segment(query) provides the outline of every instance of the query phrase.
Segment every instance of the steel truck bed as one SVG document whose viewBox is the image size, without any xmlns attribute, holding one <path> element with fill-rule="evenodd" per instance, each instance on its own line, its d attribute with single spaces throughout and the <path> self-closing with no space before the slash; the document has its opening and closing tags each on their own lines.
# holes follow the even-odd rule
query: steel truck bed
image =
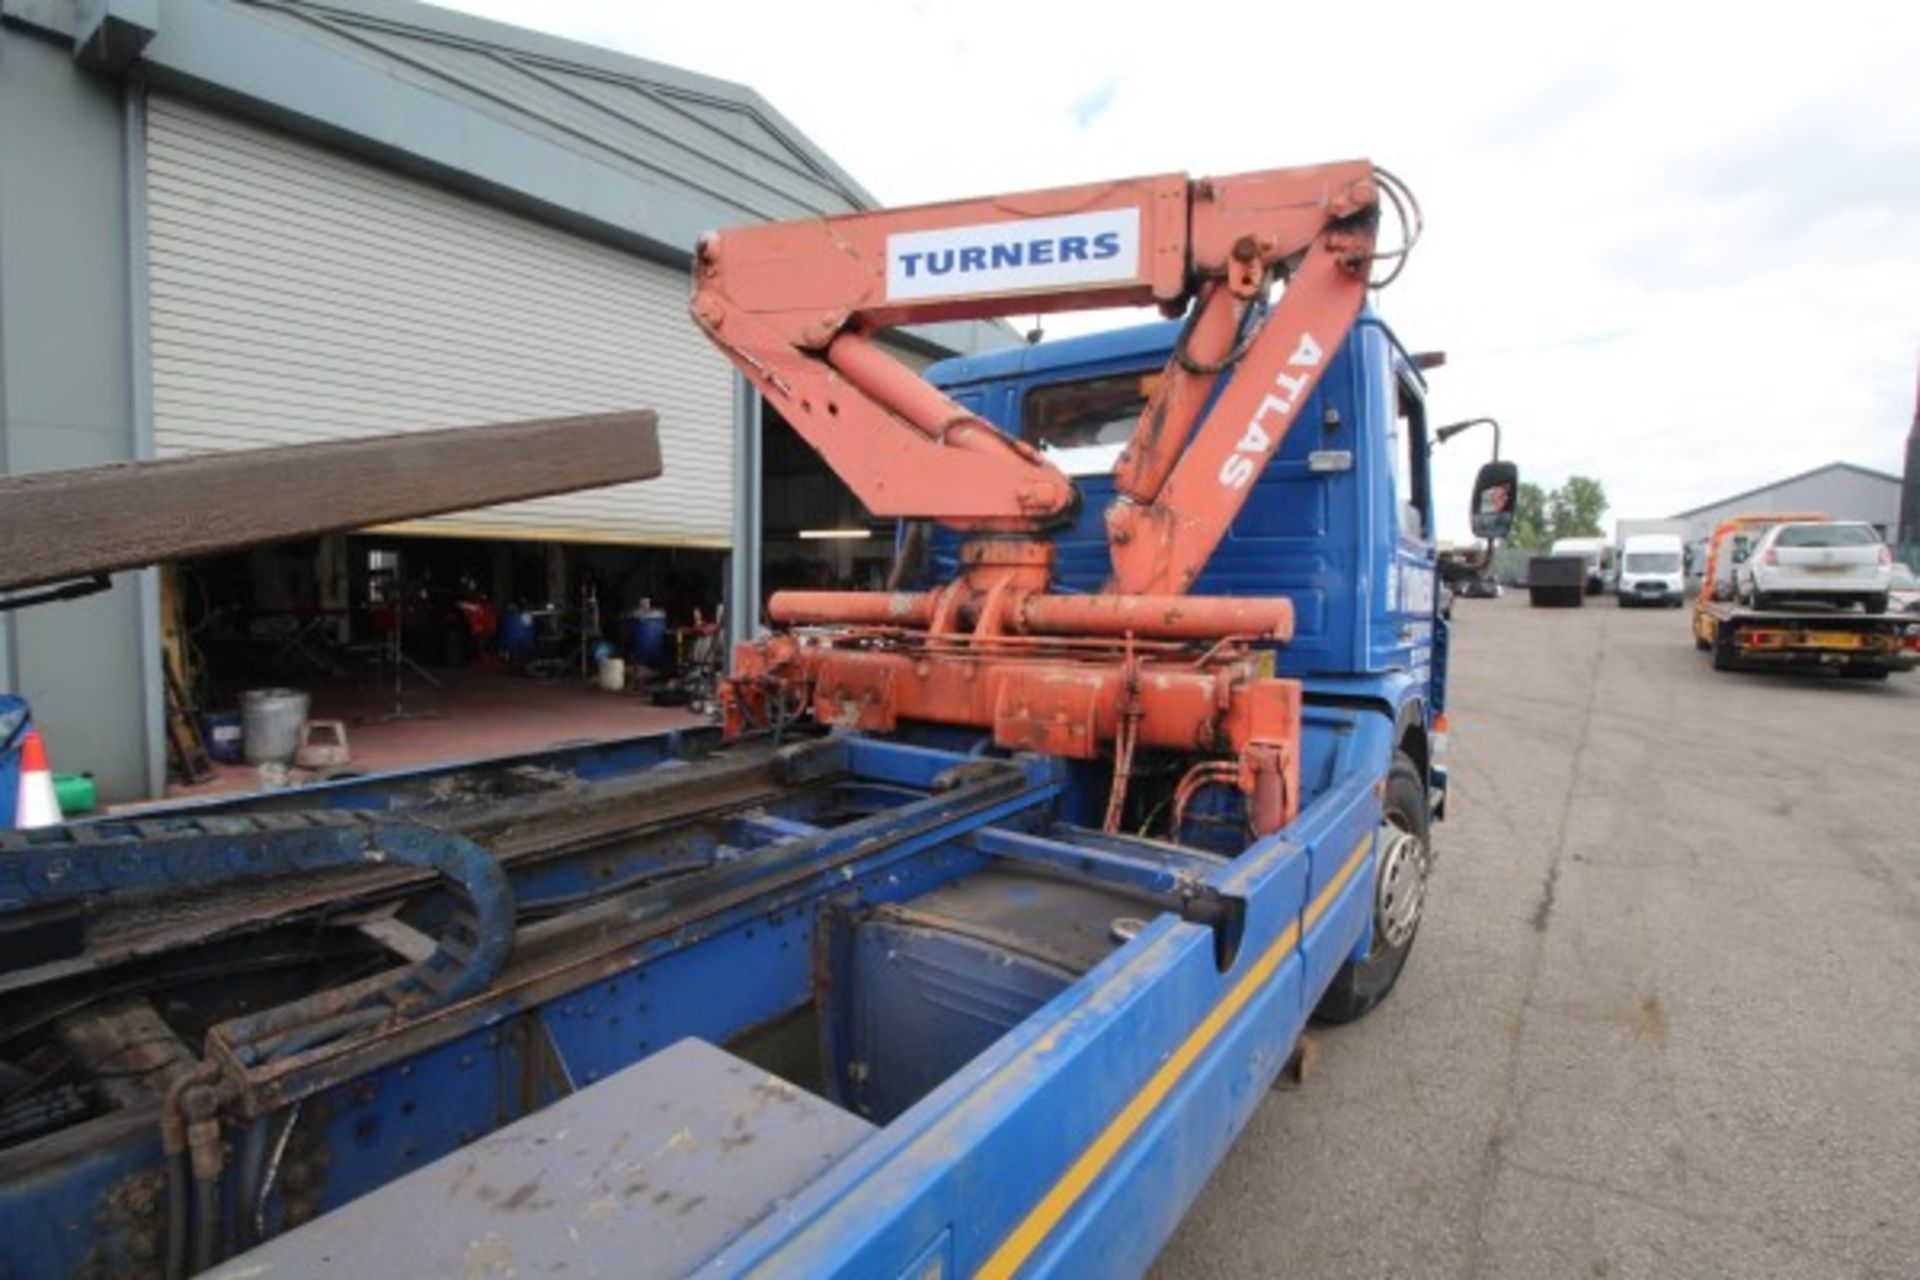
<svg viewBox="0 0 1920 1280">
<path fill-rule="evenodd" d="M 714 1275 L 770 1264 L 792 1274 L 947 1274 L 1058 1262 L 1071 1247 L 1077 1273 L 1144 1268 L 1279 1069 L 1329 976 L 1368 938 L 1378 779 L 1391 752 L 1390 725 L 1368 711 L 1310 707 L 1303 813 L 1287 830 L 1230 856 L 1094 832 L 1073 823 L 1084 782 L 1058 760 L 989 760 L 854 736 L 700 753 L 701 742 L 655 740 L 332 788 L 332 817 L 270 812 L 288 797 L 10 837 L 8 896 L 45 892 L 52 859 L 111 879 L 139 852 L 151 892 L 117 892 L 74 951 L 5 974 L 4 1012 L 12 1059 L 37 1040 L 69 1049 L 37 1121 L 14 1113 L 0 1160 L 6 1274 L 159 1272 L 161 1208 L 183 1193 L 162 1149 L 161 1102 L 204 1042 L 245 1122 L 224 1132 L 226 1159 L 191 1188 L 216 1200 L 227 1239 L 194 1242 L 195 1254 L 314 1258 L 444 1159 L 482 1159 L 477 1141 L 563 1098 L 580 1123 L 650 1138 L 619 1081 L 622 1072 L 693 1038 L 774 1091 L 803 1089 L 849 1139 L 770 1203 L 764 1180 L 738 1179 L 741 1202 L 701 1208 L 702 1221 L 725 1224 L 703 1266 Z M 399 822 L 493 850 L 510 882 L 511 944 L 494 970 L 457 999 L 396 1004 L 341 1022 L 341 1012 L 460 930 L 457 895 L 423 870 L 315 868 L 305 879 L 236 877 L 248 849 L 359 825 Z M 473 1177 L 441 1211 L 462 1229 L 392 1240 L 393 1264 L 421 1274 L 468 1270 L 475 1256 L 532 1257 L 567 1187 Z M 704 1084 L 680 1071 L 681 1141 L 711 1154 L 766 1128 L 727 1099 L 724 1070 Z M 644 1231 L 614 1258 L 622 1275 L 677 1271 L 683 1254 L 649 1255 Z M 676 1211 L 665 1201 L 620 1209 L 628 1222 Z M 585 1223 L 610 1210 L 591 1196 L 572 1202 Z M 725 1196 L 726 1179 L 689 1194 Z"/>
<path fill-rule="evenodd" d="M 1695 602 L 1693 624 L 1696 648 L 1711 654 L 1715 669 L 1760 668 L 1828 668 L 1856 678 L 1879 679 L 1920 665 L 1920 614 L 1869 614 L 1824 607 L 1753 609 L 1732 601 L 1701 600 Z"/>
</svg>

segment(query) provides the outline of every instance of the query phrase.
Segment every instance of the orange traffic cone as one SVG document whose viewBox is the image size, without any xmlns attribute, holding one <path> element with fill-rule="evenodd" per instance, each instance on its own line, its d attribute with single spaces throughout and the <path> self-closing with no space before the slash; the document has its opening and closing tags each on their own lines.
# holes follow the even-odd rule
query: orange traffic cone
<svg viewBox="0 0 1920 1280">
<path fill-rule="evenodd" d="M 22 744 L 20 766 L 20 779 L 16 813 L 16 827 L 20 829 L 40 828 L 60 824 L 63 819 L 56 795 L 52 775 L 44 745 L 38 730 L 29 730 Z"/>
</svg>

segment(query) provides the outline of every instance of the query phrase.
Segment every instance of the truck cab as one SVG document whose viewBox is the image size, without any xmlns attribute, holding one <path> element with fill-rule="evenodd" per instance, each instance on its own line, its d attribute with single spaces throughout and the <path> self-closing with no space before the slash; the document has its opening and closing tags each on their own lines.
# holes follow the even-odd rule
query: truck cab
<svg viewBox="0 0 1920 1280">
<path fill-rule="evenodd" d="M 1303 680 L 1308 698 L 1367 706 L 1392 724 L 1394 744 L 1419 768 L 1436 812 L 1443 810 L 1447 778 L 1442 757 L 1448 624 L 1439 612 L 1425 380 L 1389 327 L 1370 309 L 1361 316 L 1192 590 L 1195 594 L 1289 597 L 1296 613 L 1293 639 L 1270 648 L 1275 673 Z M 1179 335 L 1178 322 L 1153 324 L 937 363 L 926 377 L 963 406 L 1034 447 L 1074 478 L 1083 499 L 1073 523 L 1055 532 L 1059 589 L 1094 593 L 1111 573 L 1103 514 L 1113 498 L 1112 470 Z M 936 533 L 925 578 L 944 582 L 957 571 L 958 537 Z"/>
</svg>

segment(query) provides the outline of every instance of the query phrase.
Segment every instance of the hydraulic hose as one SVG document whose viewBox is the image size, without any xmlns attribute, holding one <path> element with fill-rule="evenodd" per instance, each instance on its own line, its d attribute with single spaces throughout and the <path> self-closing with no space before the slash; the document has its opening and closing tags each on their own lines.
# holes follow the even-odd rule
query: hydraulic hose
<svg viewBox="0 0 1920 1280">
<path fill-rule="evenodd" d="M 188 1209 L 188 1170 L 187 1157 L 184 1150 L 166 1155 L 167 1212 L 165 1280 L 184 1280 L 187 1253 Z"/>
<path fill-rule="evenodd" d="M 256 1203 L 260 1195 L 260 1187 L 269 1156 L 270 1140 L 270 1118 L 264 1115 L 255 1119 L 248 1129 L 237 1170 L 235 1199 L 237 1226 L 240 1242 L 248 1247 L 260 1242 L 251 1225 L 253 1219 L 247 1207 Z"/>
<path fill-rule="evenodd" d="M 210 1084 L 217 1078 L 218 1069 L 213 1063 L 201 1062 L 177 1076 L 168 1087 L 163 1100 L 160 1121 L 163 1154 L 167 1169 L 168 1222 L 165 1280 L 185 1280 L 188 1239 L 191 1230 L 188 1210 L 189 1142 L 187 1109 L 189 1093 Z"/>
<path fill-rule="evenodd" d="M 193 1273 L 197 1275 L 211 1269 L 216 1261 L 216 1244 L 219 1238 L 218 1231 L 219 1200 L 217 1177 L 196 1177 L 194 1181 L 194 1211 L 200 1227 L 195 1234 L 193 1253 Z"/>
</svg>

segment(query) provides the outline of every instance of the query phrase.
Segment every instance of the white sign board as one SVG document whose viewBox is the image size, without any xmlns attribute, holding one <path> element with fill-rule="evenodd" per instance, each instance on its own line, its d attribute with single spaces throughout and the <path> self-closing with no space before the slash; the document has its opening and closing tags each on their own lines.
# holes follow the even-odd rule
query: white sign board
<svg viewBox="0 0 1920 1280">
<path fill-rule="evenodd" d="M 1139 209 L 1130 207 L 1080 214 L 894 234 L 887 238 L 888 301 L 1018 292 L 1132 280 L 1140 273 Z"/>
</svg>

